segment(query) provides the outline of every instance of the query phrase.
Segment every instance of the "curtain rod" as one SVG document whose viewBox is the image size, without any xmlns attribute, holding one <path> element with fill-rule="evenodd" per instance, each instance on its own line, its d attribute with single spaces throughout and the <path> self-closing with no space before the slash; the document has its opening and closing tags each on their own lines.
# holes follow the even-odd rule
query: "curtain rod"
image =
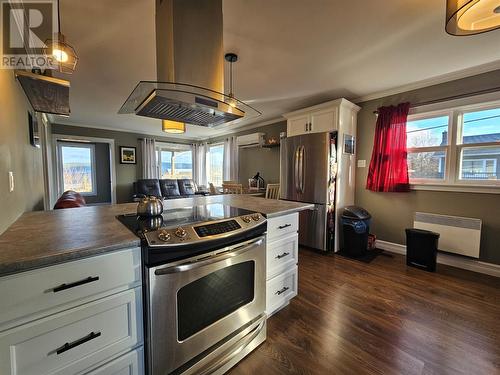
<svg viewBox="0 0 500 375">
<path fill-rule="evenodd" d="M 460 99 L 478 95 L 491 93 L 494 92 L 500 91 L 500 86 L 499 86 L 491 88 L 462 94 L 450 96 L 443 98 L 426 101 L 410 104 L 410 108 L 413 108 L 422 106 L 426 105 L 435 104 L 451 100 Z M 378 114 L 378 110 L 376 110 L 372 112 L 375 114 Z"/>
</svg>

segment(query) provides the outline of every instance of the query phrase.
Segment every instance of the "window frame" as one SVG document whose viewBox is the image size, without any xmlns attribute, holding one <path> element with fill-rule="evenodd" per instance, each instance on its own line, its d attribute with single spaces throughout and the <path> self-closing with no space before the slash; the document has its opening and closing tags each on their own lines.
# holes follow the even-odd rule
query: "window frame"
<svg viewBox="0 0 500 375">
<path fill-rule="evenodd" d="M 191 177 L 188 179 L 194 179 L 194 158 L 193 149 L 192 145 L 188 144 L 172 143 L 160 142 L 156 142 L 156 166 L 159 179 L 163 179 L 161 167 L 161 155 L 162 151 L 169 152 L 173 154 L 181 152 L 191 152 Z M 168 179 L 176 179 L 176 177 L 171 177 Z"/>
<path fill-rule="evenodd" d="M 219 188 L 221 187 L 224 180 L 224 142 L 215 142 L 217 143 L 212 143 L 207 145 L 206 161 L 207 171 L 207 182 L 209 183 L 213 183 L 215 187 Z M 214 147 L 222 147 L 222 173 L 221 184 L 219 185 L 218 185 L 211 181 L 210 174 L 211 173 L 210 160 L 211 148 L 213 148 Z"/>
<path fill-rule="evenodd" d="M 84 142 L 68 141 L 57 141 L 57 162 L 58 180 L 58 184 L 59 196 L 66 190 L 64 186 L 63 158 L 62 147 L 86 148 L 90 149 L 91 159 L 92 186 L 92 192 L 77 192 L 83 196 L 90 196 L 94 197 L 98 195 L 97 188 L 96 172 L 95 149 L 95 144 L 91 143 Z"/>
<path fill-rule="evenodd" d="M 429 179 L 410 179 L 410 189 L 417 190 L 457 191 L 464 192 L 491 193 L 500 194 L 500 179 L 494 180 L 467 180 L 461 179 L 461 173 L 462 151 L 465 149 L 481 147 L 500 147 L 500 142 L 470 143 L 464 144 L 462 139 L 464 114 L 491 109 L 500 108 L 500 100 L 491 101 L 473 104 L 466 104 L 455 106 L 448 104 L 447 108 L 426 111 L 421 108 L 411 109 L 407 122 L 446 115 L 449 115 L 448 132 L 448 143 L 446 151 L 445 176 L 443 180 Z M 438 146 L 434 147 L 430 147 L 408 148 L 408 153 L 417 151 L 421 152 L 442 150 L 444 146 Z"/>
</svg>

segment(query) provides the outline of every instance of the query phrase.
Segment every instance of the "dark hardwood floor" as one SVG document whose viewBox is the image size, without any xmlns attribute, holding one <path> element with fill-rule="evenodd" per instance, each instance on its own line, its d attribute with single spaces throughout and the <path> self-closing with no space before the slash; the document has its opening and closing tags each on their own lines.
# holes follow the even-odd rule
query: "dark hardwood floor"
<svg viewBox="0 0 500 375">
<path fill-rule="evenodd" d="M 368 264 L 336 256 L 326 256 L 301 248 L 299 258 L 299 295 L 285 308 L 269 319 L 267 341 L 231 370 L 231 375 L 250 374 L 270 375 L 275 374 L 487 374 L 500 374 L 500 279 L 440 265 L 436 274 L 406 267 L 404 256 L 383 254 Z"/>
</svg>

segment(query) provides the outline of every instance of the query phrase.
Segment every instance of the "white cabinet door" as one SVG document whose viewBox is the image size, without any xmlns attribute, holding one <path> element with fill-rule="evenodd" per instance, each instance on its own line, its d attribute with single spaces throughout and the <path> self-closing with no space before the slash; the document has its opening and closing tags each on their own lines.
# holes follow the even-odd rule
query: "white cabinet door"
<svg viewBox="0 0 500 375">
<path fill-rule="evenodd" d="M 293 213 L 281 216 L 270 218 L 267 219 L 267 241 L 272 241 L 284 236 L 291 234 L 297 234 L 298 230 L 299 216 L 298 211 Z"/>
<path fill-rule="evenodd" d="M 283 272 L 295 267 L 298 261 L 298 233 L 294 233 L 274 241 L 268 241 L 266 247 L 267 258 L 266 261 L 266 276 L 268 280 L 278 275 Z"/>
<path fill-rule="evenodd" d="M 57 314 L 11 329 L 0 334 L 0 374 L 21 375 L 36 375 L 47 374 L 58 375 L 73 374 L 84 371 L 89 368 L 130 348 L 142 343 L 142 305 L 141 288 L 137 287 Z"/>
<path fill-rule="evenodd" d="M 266 282 L 266 314 L 270 316 L 282 307 L 289 303 L 290 300 L 297 295 L 298 287 L 297 289 L 298 279 L 298 269 L 296 266 Z"/>
<path fill-rule="evenodd" d="M 141 259 L 140 248 L 134 248 L 74 261 L 0 278 L 0 299 L 2 306 L 0 310 L 0 332 L 15 326 L 34 320 L 65 308 L 70 308 L 101 297 L 137 286 L 141 284 Z"/>
<path fill-rule="evenodd" d="M 327 110 L 320 111 L 311 113 L 311 119 L 310 132 L 317 133 L 324 132 L 328 132 L 332 131 L 337 130 L 338 126 L 337 125 L 337 109 L 330 109 Z"/>
<path fill-rule="evenodd" d="M 310 121 L 310 116 L 308 115 L 303 115 L 299 116 L 288 119 L 287 124 L 287 136 L 289 137 L 304 134 L 308 132 L 309 125 Z"/>
<path fill-rule="evenodd" d="M 133 351 L 121 356 L 114 360 L 90 372 L 86 373 L 86 375 L 144 375 L 144 358 L 143 347 L 139 347 Z"/>
</svg>

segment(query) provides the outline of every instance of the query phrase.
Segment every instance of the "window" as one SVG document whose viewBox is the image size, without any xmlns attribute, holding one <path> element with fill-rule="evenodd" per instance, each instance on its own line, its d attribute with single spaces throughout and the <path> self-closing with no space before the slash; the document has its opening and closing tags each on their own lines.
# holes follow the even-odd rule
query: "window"
<svg viewBox="0 0 500 375">
<path fill-rule="evenodd" d="M 472 106 L 457 108 L 432 114 L 418 114 L 409 116 L 407 126 L 408 168 L 411 183 L 415 185 L 436 185 L 481 186 L 500 187 L 500 103 L 488 106 Z"/>
<path fill-rule="evenodd" d="M 212 183 L 216 186 L 222 186 L 223 178 L 223 164 L 224 144 L 215 144 L 210 146 L 207 155 L 207 174 L 208 182 Z"/>
<path fill-rule="evenodd" d="M 408 169 L 410 179 L 414 181 L 417 180 L 426 181 L 428 180 L 441 181 L 445 180 L 445 169 L 447 154 L 449 123 L 450 115 L 430 117 L 411 121 L 408 121 L 407 126 Z"/>
<path fill-rule="evenodd" d="M 159 172 L 160 179 L 189 179 L 193 178 L 193 168 L 191 147 L 186 145 L 160 144 L 157 148 L 157 157 Z"/>
<path fill-rule="evenodd" d="M 58 157 L 59 185 L 62 192 L 69 190 L 73 190 L 84 195 L 97 195 L 95 168 L 95 150 L 93 144 L 65 142 L 58 142 Z"/>
</svg>

